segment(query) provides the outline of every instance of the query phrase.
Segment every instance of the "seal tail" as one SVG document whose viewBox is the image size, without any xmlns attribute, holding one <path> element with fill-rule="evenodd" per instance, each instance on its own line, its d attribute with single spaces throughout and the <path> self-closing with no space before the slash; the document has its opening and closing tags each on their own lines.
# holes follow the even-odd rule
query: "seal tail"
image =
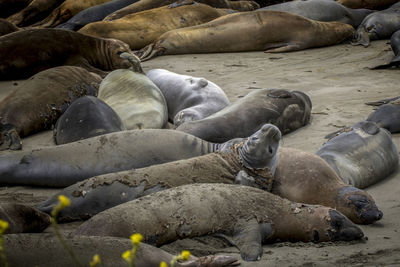
<svg viewBox="0 0 400 267">
<path fill-rule="evenodd" d="M 154 57 L 159 56 L 164 54 L 165 49 L 159 48 L 153 43 L 152 43 L 138 51 L 135 52 L 135 56 L 136 54 L 142 62 L 145 61 L 146 61 Z"/>
<path fill-rule="evenodd" d="M 20 138 L 16 129 L 13 125 L 9 124 L 4 124 L 0 123 L 0 151 L 5 150 L 21 150 L 22 148 L 22 143 Z"/>
</svg>

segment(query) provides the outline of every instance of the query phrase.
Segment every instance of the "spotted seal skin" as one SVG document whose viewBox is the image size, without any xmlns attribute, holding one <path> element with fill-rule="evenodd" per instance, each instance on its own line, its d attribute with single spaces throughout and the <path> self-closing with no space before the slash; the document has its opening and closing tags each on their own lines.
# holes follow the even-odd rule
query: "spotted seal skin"
<svg viewBox="0 0 400 267">
<path fill-rule="evenodd" d="M 79 67 L 69 66 L 61 66 L 42 71 L 23 82 L 0 102 L 0 150 L 9 149 L 16 150 L 21 149 L 21 138 L 41 131 L 50 129 L 61 115 L 73 101 L 82 96 L 89 95 L 96 96 L 101 78 L 97 75 Z"/>
<path fill-rule="evenodd" d="M 264 10 L 255 12 L 243 12 L 227 15 L 206 23 L 199 25 L 170 31 L 162 35 L 155 41 L 151 44 L 136 52 L 142 61 L 148 60 L 154 57 L 163 55 L 184 54 L 257 51 L 274 52 L 285 52 L 296 51 L 314 47 L 319 47 L 337 44 L 352 36 L 354 32 L 354 28 L 350 25 L 338 22 L 319 22 L 285 12 Z M 272 34 L 264 34 L 269 31 Z M 248 34 L 239 34 L 245 32 Z"/>
<path fill-rule="evenodd" d="M 345 6 L 351 8 L 357 9 L 361 8 L 374 9 L 381 9 L 387 7 L 396 3 L 400 1 L 398 0 L 336 0 L 336 1 Z"/>
<path fill-rule="evenodd" d="M 60 117 L 57 121 L 54 130 L 54 138 L 57 145 L 64 144 L 96 136 L 114 132 L 126 130 L 126 128 L 117 113 L 103 101 L 93 96 L 84 96 L 74 101 Z"/>
<path fill-rule="evenodd" d="M 272 190 L 273 178 L 277 164 L 277 153 L 281 136 L 280 132 L 274 125 L 266 124 L 261 129 L 245 140 L 234 140 L 218 152 L 188 159 L 151 166 L 144 168 L 107 174 L 91 178 L 68 187 L 39 205 L 38 209 L 49 214 L 58 202 L 58 195 L 66 195 L 70 200 L 72 204 L 59 212 L 58 222 L 87 219 L 102 211 L 115 206 L 155 192 L 186 184 L 197 183 L 234 183 L 247 185 L 260 188 L 264 190 Z"/>
<path fill-rule="evenodd" d="M 0 19 L 0 36 L 7 35 L 5 34 L 11 33 L 17 31 L 21 30 L 20 29 L 12 23 L 4 19 Z"/>
<path fill-rule="evenodd" d="M 370 41 L 375 40 L 382 39 L 386 39 L 391 37 L 393 33 L 400 29 L 400 3 L 397 3 L 389 8 L 382 11 L 378 11 L 368 15 L 362 22 L 358 28 L 355 34 L 354 39 L 352 42 L 353 45 L 361 45 L 367 48 L 370 44 Z"/>
<path fill-rule="evenodd" d="M 382 180 L 395 171 L 398 166 L 399 161 L 398 150 L 393 142 L 390 134 L 386 129 L 380 128 L 373 122 L 369 121 L 362 121 L 346 129 L 328 141 L 317 151 L 317 155 L 323 158 L 335 171 L 344 182 L 357 188 L 365 188 Z"/>
<path fill-rule="evenodd" d="M 128 130 L 137 129 L 163 128 L 166 124 L 168 119 L 168 113 L 166 101 L 161 91 L 144 73 L 141 68 L 139 59 L 134 55 L 127 53 L 121 53 L 121 57 L 128 60 L 132 64 L 132 69 L 122 69 L 113 71 L 106 76 L 100 84 L 98 98 L 103 100 L 106 103 L 117 113 Z"/>
<path fill-rule="evenodd" d="M 221 110 L 230 104 L 229 100 L 224 91 L 217 85 L 205 79 L 191 76 L 178 74 L 164 69 L 153 69 L 145 73 L 158 87 L 162 92 L 166 100 L 168 108 L 168 118 L 176 126 L 178 126 L 185 122 L 199 120 L 209 116 Z"/>
<path fill-rule="evenodd" d="M 146 10 L 148 10 L 159 7 L 172 4 L 170 8 L 178 7 L 182 5 L 186 5 L 193 2 L 193 0 L 182 0 L 178 1 L 174 0 L 142 0 L 138 2 L 130 5 L 117 11 L 112 13 L 105 18 L 104 17 L 104 21 L 110 21 L 118 19 L 130 14 L 132 14 Z M 239 11 L 249 11 L 258 9 L 260 6 L 256 2 L 252 1 L 241 1 L 219 0 L 199 0 L 195 2 L 208 5 L 212 7 L 219 8 L 224 8 L 231 9 Z"/>
<path fill-rule="evenodd" d="M 76 31 L 80 29 L 86 25 L 93 22 L 100 21 L 106 17 L 107 15 L 124 7 L 139 1 L 140 0 L 114 0 L 85 9 L 74 16 L 66 22 L 59 25 L 55 28 L 59 28 L 66 29 Z"/>
<path fill-rule="evenodd" d="M 247 261 L 254 261 L 260 259 L 262 252 L 262 243 L 268 242 L 278 239 L 282 241 L 295 241 L 312 242 L 347 240 L 353 240 L 361 238 L 363 234 L 361 230 L 342 214 L 330 208 L 296 203 L 287 200 L 260 189 L 247 186 L 224 184 L 206 184 L 202 183 L 181 186 L 154 193 L 109 209 L 98 214 L 82 224 L 74 231 L 76 235 L 128 237 L 133 232 L 140 232 L 144 237 L 144 242 L 157 246 L 184 238 L 190 238 L 217 233 L 224 235 L 240 250 L 242 258 Z M 152 221 L 152 228 L 148 223 Z"/>
<path fill-rule="evenodd" d="M 390 42 L 392 50 L 394 54 L 394 56 L 389 63 L 384 64 L 373 67 L 370 69 L 385 69 L 394 67 L 396 68 L 400 67 L 400 30 L 397 30 L 391 37 Z"/>
<path fill-rule="evenodd" d="M 278 89 L 260 89 L 250 93 L 229 106 L 210 116 L 200 120 L 183 123 L 176 130 L 186 132 L 205 140 L 212 142 L 223 142 L 235 138 L 249 136 L 266 123 L 270 123 L 276 125 L 284 135 L 305 125 L 310 121 L 311 111 L 312 106 L 310 98 L 302 92 L 298 91 L 289 92 L 288 90 Z"/>
<path fill-rule="evenodd" d="M 30 29 L 32 30 L 17 31 L 0 37 L 0 70 L 0 80 L 20 79 L 27 78 L 41 71 L 54 67 L 63 65 L 78 66 L 85 68 L 104 77 L 107 71 L 124 68 L 128 68 L 132 65 L 126 60 L 119 57 L 120 54 L 124 52 L 131 53 L 129 46 L 121 41 L 113 39 L 106 39 L 93 37 L 71 31 L 59 29 Z M 30 54 L 25 52 L 30 50 Z"/>
<path fill-rule="evenodd" d="M 329 0 L 310 0 L 306 1 L 297 1 L 287 2 L 279 4 L 268 6 L 258 10 L 271 10 L 287 12 L 305 17 L 309 19 L 320 21 L 336 21 L 346 23 L 351 25 L 354 27 L 358 27 L 361 23 L 364 18 L 369 14 L 373 12 L 373 10 L 365 9 L 354 9 L 348 8 L 344 6 L 337 2 Z"/>
<path fill-rule="evenodd" d="M 40 235 L 30 234 L 9 234 L 4 236 L 4 242 L 5 252 L 9 266 L 29 267 L 33 266 L 52 267 L 65 267 L 76 266 L 76 262 L 73 261 L 73 258 L 66 255 L 65 248 L 54 234 L 45 233 Z M 131 240 L 124 238 L 102 237 L 74 236 L 67 236 L 65 240 L 74 253 L 79 262 L 87 263 L 93 261 L 93 255 L 98 254 L 101 260 L 101 266 L 125 267 L 127 265 L 126 261 L 121 257 L 122 253 L 133 248 Z M 161 261 L 170 262 L 174 256 L 159 248 L 141 242 L 135 253 L 135 267 L 159 267 Z M 183 266 L 209 267 L 213 266 L 217 267 L 236 265 L 236 258 L 231 256 L 217 255 L 208 255 L 210 256 L 196 257 L 192 256 L 185 263 L 176 262 L 175 266 L 185 267 Z"/>
<path fill-rule="evenodd" d="M 330 166 L 319 156 L 296 149 L 281 147 L 278 153 L 278 163 L 274 178 L 272 193 L 276 194 L 291 201 L 312 204 L 318 204 L 334 208 L 343 214 L 355 223 L 364 224 L 370 224 L 382 218 L 383 214 L 377 207 L 373 198 L 366 192 L 344 183 Z"/>
<path fill-rule="evenodd" d="M 379 108 L 370 114 L 366 120 L 369 121 L 375 122 L 378 126 L 386 129 L 392 133 L 400 133 L 400 96 L 391 99 L 378 101 L 379 102 L 372 102 L 376 105 L 381 106 Z M 375 104 L 380 102 L 380 104 Z M 370 102 L 366 104 L 371 104 Z"/>
<path fill-rule="evenodd" d="M 127 15 L 117 20 L 109 21 L 102 21 L 90 24 L 82 28 L 79 32 L 93 36 L 110 38 L 114 38 L 125 42 L 134 50 L 140 49 L 151 43 L 162 34 L 170 30 L 197 25 L 207 22 L 224 15 L 235 12 L 228 9 L 219 9 L 203 4 L 193 2 L 174 8 L 170 8 L 169 6 L 165 6 Z"/>
</svg>

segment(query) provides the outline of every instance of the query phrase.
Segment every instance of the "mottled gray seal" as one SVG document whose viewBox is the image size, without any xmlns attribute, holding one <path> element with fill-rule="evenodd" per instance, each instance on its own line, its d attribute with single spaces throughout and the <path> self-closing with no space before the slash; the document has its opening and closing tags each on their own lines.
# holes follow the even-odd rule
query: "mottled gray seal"
<svg viewBox="0 0 400 267">
<path fill-rule="evenodd" d="M 222 152 L 213 153 L 198 157 L 151 166 L 139 169 L 106 174 L 91 178 L 68 187 L 42 203 L 37 207 L 42 211 L 49 213 L 58 202 L 58 195 L 66 195 L 71 201 L 71 205 L 59 212 L 59 221 L 65 221 L 87 219 L 104 210 L 151 193 L 186 184 L 195 183 L 235 183 L 248 185 L 260 188 L 264 190 L 272 190 L 273 178 L 277 163 L 277 153 L 281 134 L 275 126 L 268 124 L 247 139 L 234 141 L 225 147 Z"/>
<path fill-rule="evenodd" d="M 354 28 L 350 25 L 338 22 L 319 22 L 296 15 L 284 12 L 263 10 L 256 12 L 243 12 L 227 15 L 206 23 L 199 25 L 170 31 L 160 36 L 156 41 L 136 53 L 142 61 L 161 55 L 203 53 L 239 52 L 250 51 L 281 52 L 297 51 L 313 47 L 319 47 L 337 44 L 354 34 Z M 271 34 L 264 34 L 267 32 Z"/>
<path fill-rule="evenodd" d="M 168 118 L 167 104 L 163 95 L 159 88 L 145 75 L 141 68 L 139 59 L 134 55 L 127 53 L 122 53 L 120 56 L 131 63 L 133 69 L 122 69 L 116 70 L 108 74 L 102 81 L 99 88 L 98 98 L 103 100 L 106 103 L 117 113 L 128 130 L 137 129 L 162 128 L 166 125 Z"/>
<path fill-rule="evenodd" d="M 390 41 L 391 47 L 393 51 L 394 55 L 394 56 L 389 63 L 384 64 L 373 67 L 370 69 L 384 69 L 393 67 L 397 67 L 396 68 L 400 66 L 400 30 L 399 30 L 392 34 Z"/>
<path fill-rule="evenodd" d="M 298 91 L 294 91 L 290 92 L 282 89 L 262 89 L 260 90 L 255 90 L 231 105 L 212 115 L 201 120 L 189 122 L 180 125 L 177 130 L 192 134 L 204 140 L 212 142 L 224 142 L 233 138 L 249 136 L 266 123 L 270 123 L 276 125 L 284 135 L 309 123 L 312 105 L 310 98 L 302 92 Z"/>
<path fill-rule="evenodd" d="M 40 131 L 49 129 L 72 102 L 78 98 L 85 95 L 91 95 L 96 96 L 99 83 L 101 82 L 101 78 L 97 75 L 89 72 L 83 68 L 71 66 L 63 66 L 52 68 L 40 72 L 23 82 L 0 102 L 0 151 L 9 148 L 14 150 L 21 149 L 21 138 Z"/>
<path fill-rule="evenodd" d="M 119 117 L 111 107 L 101 100 L 92 96 L 84 96 L 74 101 L 60 117 L 55 125 L 54 132 L 55 141 L 58 145 L 72 142 L 104 134 L 126 130 L 124 125 Z"/>
<path fill-rule="evenodd" d="M 373 122 L 369 121 L 362 121 L 346 129 L 328 141 L 317 151 L 317 155 L 323 158 L 336 172 L 344 182 L 358 188 L 364 188 L 380 181 L 388 176 L 398 167 L 399 157 L 397 149 L 390 134 L 386 129 L 380 128 Z"/>
<path fill-rule="evenodd" d="M 144 237 L 144 242 L 156 245 L 161 245 L 181 238 L 207 235 L 218 233 L 226 235 L 234 245 L 238 247 L 244 260 L 251 261 L 259 259 L 262 254 L 262 243 L 273 240 L 313 242 L 347 240 L 353 240 L 361 238 L 363 234 L 361 230 L 342 214 L 335 210 L 322 206 L 317 206 L 295 203 L 260 189 L 247 186 L 224 184 L 191 184 L 177 187 L 154 193 L 109 209 L 98 214 L 79 226 L 74 234 L 79 235 L 129 237 L 132 232 L 140 232 Z"/>
<path fill-rule="evenodd" d="M 387 99 L 375 102 L 365 103 L 367 104 L 381 106 L 377 110 L 371 113 L 366 120 L 375 122 L 378 126 L 386 129 L 392 133 L 396 133 L 400 132 L 400 96 L 391 99 Z"/>
<path fill-rule="evenodd" d="M 203 119 L 219 111 L 229 105 L 230 103 L 224 91 L 217 85 L 205 79 L 186 75 L 182 75 L 162 69 L 152 69 L 145 74 L 156 84 L 163 94 L 167 103 L 169 120 L 173 122 L 176 127 L 185 122 Z"/>
</svg>

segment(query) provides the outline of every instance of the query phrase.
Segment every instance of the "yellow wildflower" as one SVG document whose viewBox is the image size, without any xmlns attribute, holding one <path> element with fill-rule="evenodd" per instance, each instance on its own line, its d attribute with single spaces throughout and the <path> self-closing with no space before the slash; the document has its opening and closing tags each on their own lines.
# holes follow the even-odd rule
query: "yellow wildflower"
<svg viewBox="0 0 400 267">
<path fill-rule="evenodd" d="M 168 267 L 168 266 L 166 262 L 163 261 L 160 263 L 160 267 Z"/>
<path fill-rule="evenodd" d="M 129 263 L 131 260 L 131 252 L 132 251 L 128 250 L 126 251 L 122 254 L 122 258 Z"/>
<path fill-rule="evenodd" d="M 139 243 L 143 240 L 143 236 L 139 233 L 138 233 L 131 235 L 130 238 L 133 244 L 135 245 L 139 245 Z"/>
<path fill-rule="evenodd" d="M 6 231 L 9 226 L 9 223 L 7 221 L 1 220 L 0 221 L 0 235 L 1 235 Z"/>
<path fill-rule="evenodd" d="M 189 259 L 190 255 L 191 255 L 189 251 L 185 250 L 181 252 L 180 259 L 184 261 L 187 261 Z"/>
<path fill-rule="evenodd" d="M 90 267 L 94 267 L 100 263 L 100 258 L 98 254 L 95 254 L 93 257 L 93 259 L 90 263 Z"/>
<path fill-rule="evenodd" d="M 66 196 L 62 195 L 61 194 L 58 198 L 59 202 L 60 202 L 59 207 L 60 205 L 60 209 L 62 209 L 66 207 L 70 206 L 70 201 Z"/>
</svg>

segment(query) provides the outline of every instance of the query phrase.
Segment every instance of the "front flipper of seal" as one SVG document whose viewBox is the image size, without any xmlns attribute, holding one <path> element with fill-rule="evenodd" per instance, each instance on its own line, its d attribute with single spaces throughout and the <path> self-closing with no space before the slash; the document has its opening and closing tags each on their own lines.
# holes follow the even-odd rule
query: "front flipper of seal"
<svg viewBox="0 0 400 267">
<path fill-rule="evenodd" d="M 21 150 L 22 148 L 22 142 L 15 127 L 13 125 L 9 124 L 4 124 L 0 123 L 0 151 L 9 149 L 12 150 Z"/>
</svg>

